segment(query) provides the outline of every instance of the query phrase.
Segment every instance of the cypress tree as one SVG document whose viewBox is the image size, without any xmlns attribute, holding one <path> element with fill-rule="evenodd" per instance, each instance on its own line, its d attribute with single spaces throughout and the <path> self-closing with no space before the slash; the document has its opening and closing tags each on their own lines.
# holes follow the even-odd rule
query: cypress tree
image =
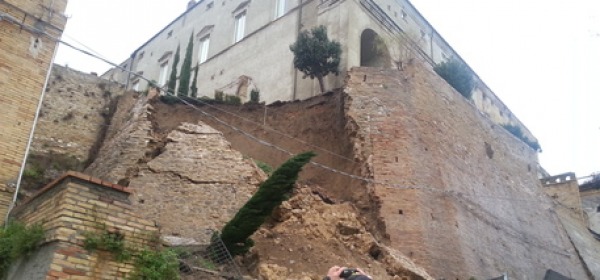
<svg viewBox="0 0 600 280">
<path fill-rule="evenodd" d="M 180 58 L 180 54 L 179 56 L 180 51 L 180 47 L 178 44 L 175 55 L 172 67 L 172 69 L 168 83 L 168 93 L 171 94 L 175 94 L 175 90 L 177 81 L 177 68 Z"/>
<path fill-rule="evenodd" d="M 190 87 L 191 67 L 193 50 L 193 35 L 191 35 L 187 46 L 185 56 L 182 65 L 180 77 L 180 84 L 178 92 L 178 96 L 188 96 L 189 91 Z"/>
<path fill-rule="evenodd" d="M 225 225 L 221 233 L 221 237 L 225 245 L 232 255 L 238 255 L 246 253 L 253 245 L 253 241 L 249 238 L 263 223 L 276 207 L 288 198 L 288 194 L 292 191 L 294 185 L 303 166 L 310 161 L 310 159 L 316 155 L 311 151 L 296 155 L 283 164 L 264 182 L 260 185 L 258 190 L 242 208 L 237 213 L 234 218 Z"/>
</svg>

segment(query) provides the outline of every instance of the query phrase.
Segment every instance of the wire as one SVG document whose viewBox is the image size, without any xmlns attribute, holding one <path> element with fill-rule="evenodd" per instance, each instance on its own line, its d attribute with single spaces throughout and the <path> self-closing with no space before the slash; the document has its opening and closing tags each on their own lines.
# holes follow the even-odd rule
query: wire
<svg viewBox="0 0 600 280">
<path fill-rule="evenodd" d="M 484 221 L 480 214 L 475 212 L 464 199 L 466 197 L 485 197 L 504 200 L 515 201 L 522 201 L 538 203 L 547 203 L 543 199 L 537 200 L 518 200 L 510 197 L 484 196 L 467 194 L 451 190 L 443 190 L 429 187 L 413 186 L 407 186 L 399 184 L 377 181 L 373 179 L 355 175 L 312 161 L 309 164 L 316 166 L 334 173 L 340 174 L 358 180 L 375 185 L 379 185 L 391 187 L 396 189 L 413 190 L 419 190 L 435 192 L 439 192 L 457 198 L 457 201 L 466 206 L 468 210 L 477 215 L 482 221 L 487 222 L 487 217 Z M 28 30 L 37 34 L 42 34 L 55 41 L 61 43 L 82 53 L 95 58 L 135 76 L 140 79 L 144 80 L 151 83 L 152 81 L 142 75 L 124 68 L 119 65 L 99 56 L 65 42 L 46 33 L 27 26 L 17 21 L 9 15 L 1 14 L 2 18 L 7 18 L 12 22 Z M 295 154 L 283 148 L 269 142 L 261 139 L 210 114 L 200 109 L 186 100 L 178 96 L 174 96 L 183 103 L 237 132 L 261 144 L 275 149 L 290 155 Z M 533 242 L 526 236 L 522 233 L 514 233 L 504 230 L 508 234 L 521 241 L 537 247 L 544 248 L 548 251 L 563 255 L 569 256 L 572 254 L 561 252 L 564 251 L 569 252 L 568 250 L 549 243 L 542 244 L 537 242 Z M 504 221 L 486 210 L 486 214 L 498 221 Z M 299 140 L 294 137 L 278 131 L 273 130 L 292 139 Z M 560 249 L 560 251 L 556 251 L 546 248 L 548 246 Z M 469 202 L 473 204 L 483 209 L 479 203 L 475 202 Z M 307 145 L 323 150 L 325 150 L 314 145 L 307 143 Z M 216 108 L 221 111 L 235 115 L 235 114 Z M 166 92 L 164 87 L 158 87 Z M 539 239 L 537 236 L 532 239 Z"/>
</svg>

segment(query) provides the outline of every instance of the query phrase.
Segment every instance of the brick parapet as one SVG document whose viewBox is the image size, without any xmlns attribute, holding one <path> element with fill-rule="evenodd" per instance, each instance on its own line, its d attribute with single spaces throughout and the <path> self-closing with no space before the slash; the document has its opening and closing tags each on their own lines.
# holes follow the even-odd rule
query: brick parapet
<svg viewBox="0 0 600 280">
<path fill-rule="evenodd" d="M 117 262 L 110 253 L 102 251 L 88 252 L 83 248 L 85 234 L 92 233 L 101 234 L 105 232 L 118 233 L 123 236 L 125 245 L 129 249 L 134 251 L 154 245 L 158 230 L 153 222 L 139 218 L 134 212 L 129 199 L 130 191 L 126 188 L 109 183 L 75 172 L 69 172 L 45 187 L 32 197 L 15 209 L 11 215 L 27 224 L 41 224 L 46 231 L 45 244 L 59 243 L 53 253 L 47 279 L 72 279 L 76 276 L 86 277 L 96 279 L 123 279 L 133 270 L 132 262 Z"/>
</svg>

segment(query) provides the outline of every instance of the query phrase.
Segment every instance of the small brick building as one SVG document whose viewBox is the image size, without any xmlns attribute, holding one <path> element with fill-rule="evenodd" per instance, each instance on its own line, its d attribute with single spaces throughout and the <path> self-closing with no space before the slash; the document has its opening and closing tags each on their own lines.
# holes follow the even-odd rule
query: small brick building
<svg viewBox="0 0 600 280">
<path fill-rule="evenodd" d="M 41 247 L 31 255 L 14 263 L 9 272 L 8 279 L 18 280 L 45 279 L 123 279 L 133 270 L 132 262 L 118 262 L 111 253 L 101 251 L 89 252 L 83 248 L 84 234 L 89 232 L 101 233 L 102 231 L 117 232 L 122 236 L 126 247 L 135 250 L 150 246 L 158 233 L 158 229 L 153 222 L 142 219 L 135 215 L 129 201 L 130 189 L 110 183 L 76 172 L 68 172 L 46 186 L 13 210 L 11 216 L 29 225 L 40 222 L 46 231 L 46 237 Z"/>
</svg>

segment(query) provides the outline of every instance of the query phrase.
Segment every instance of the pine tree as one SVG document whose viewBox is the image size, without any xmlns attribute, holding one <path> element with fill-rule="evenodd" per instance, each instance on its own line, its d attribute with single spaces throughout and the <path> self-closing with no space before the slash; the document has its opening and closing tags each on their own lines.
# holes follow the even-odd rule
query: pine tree
<svg viewBox="0 0 600 280">
<path fill-rule="evenodd" d="M 180 54 L 179 56 L 180 51 L 180 47 L 178 44 L 175 55 L 172 67 L 172 69 L 168 83 L 168 94 L 175 94 L 175 90 L 177 82 L 177 68 L 180 58 Z"/>
<path fill-rule="evenodd" d="M 319 82 L 321 93 L 325 92 L 323 78 L 330 73 L 339 74 L 338 68 L 340 63 L 341 47 L 340 42 L 329 40 L 326 27 L 322 25 L 312 29 L 310 32 L 305 30 L 300 33 L 296 42 L 290 46 L 290 50 L 294 53 L 294 66 L 305 74 L 304 78 L 309 77 L 312 79 L 316 78 Z"/>
<path fill-rule="evenodd" d="M 190 87 L 191 67 L 193 50 L 193 33 L 190 37 L 187 47 L 181 70 L 180 79 L 180 84 L 178 92 L 178 96 L 188 96 L 189 91 Z"/>
<path fill-rule="evenodd" d="M 232 255 L 238 255 L 243 254 L 249 250 L 253 245 L 253 241 L 249 238 L 263 223 L 276 207 L 286 200 L 291 192 L 301 170 L 304 165 L 309 162 L 311 158 L 316 155 L 312 152 L 306 152 L 297 155 L 283 164 L 264 182 L 260 185 L 258 190 L 242 208 L 238 212 L 233 219 L 226 224 L 221 233 L 221 237 L 225 245 Z"/>
</svg>

